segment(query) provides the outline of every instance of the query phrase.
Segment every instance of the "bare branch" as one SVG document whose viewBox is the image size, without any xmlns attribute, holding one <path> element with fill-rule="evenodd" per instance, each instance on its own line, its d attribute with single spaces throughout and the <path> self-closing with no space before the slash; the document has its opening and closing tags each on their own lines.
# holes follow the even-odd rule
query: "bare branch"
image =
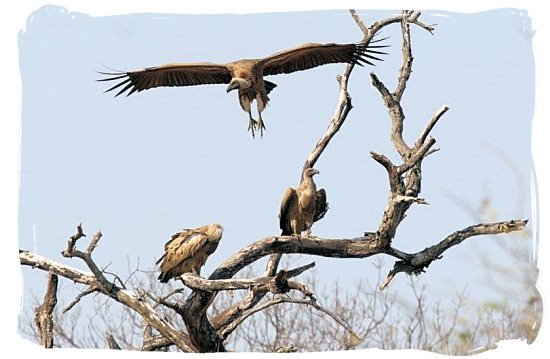
<svg viewBox="0 0 550 359">
<path fill-rule="evenodd" d="M 115 273 L 110 272 L 105 270 L 106 268 L 105 266 L 101 271 L 102 274 L 104 274 L 110 275 L 114 278 L 113 281 L 114 282 L 118 281 L 121 287 L 121 288 L 126 289 L 126 286 L 123 280 Z"/>
<path fill-rule="evenodd" d="M 427 137 L 436 124 L 442 116 L 444 114 L 450 109 L 447 105 L 443 105 L 440 109 L 438 109 L 428 124 L 419 137 L 418 141 L 416 143 L 415 147 L 420 147 L 425 142 Z"/>
<path fill-rule="evenodd" d="M 342 76 L 337 77 L 340 87 L 339 96 L 335 112 L 329 124 L 327 131 L 323 134 L 311 153 L 308 157 L 303 167 L 302 176 L 306 168 L 313 167 L 316 162 L 331 140 L 341 127 L 346 119 L 348 114 L 352 107 L 351 98 L 347 90 L 347 86 L 349 78 L 354 67 L 354 64 L 348 64 Z M 363 41 L 371 41 L 376 33 L 384 27 L 393 23 L 401 22 L 405 24 L 408 30 L 408 23 L 413 23 L 426 29 L 431 32 L 433 28 L 426 25 L 419 21 L 420 12 L 405 12 L 400 16 L 376 22 L 368 29 L 354 9 L 349 12 L 364 34 Z M 404 117 L 400 106 L 391 110 L 396 112 L 395 116 L 401 116 L 401 127 L 392 129 L 392 137 L 397 144 L 401 155 L 404 157 L 409 149 L 402 139 L 402 124 Z M 389 95 L 385 100 L 389 101 L 392 96 L 382 83 L 378 81 L 379 87 L 377 87 L 381 93 Z M 406 78 L 403 77 L 400 93 L 396 100 L 400 99 L 405 86 Z M 412 56 L 411 63 L 403 71 L 410 71 L 410 67 L 412 63 Z M 391 99 L 394 104 L 395 100 Z M 374 75 L 373 82 L 376 76 Z"/>
<path fill-rule="evenodd" d="M 354 9 L 350 9 L 349 11 L 354 20 L 364 34 L 365 35 L 367 35 L 369 30 L 368 28 L 362 20 Z"/>
<path fill-rule="evenodd" d="M 377 153 L 371 150 L 370 155 L 371 157 L 383 166 L 384 166 L 389 173 L 393 171 L 394 171 L 395 166 L 391 161 L 389 158 L 382 154 Z"/>
<path fill-rule="evenodd" d="M 97 283 L 97 279 L 91 273 L 83 272 L 74 268 L 51 260 L 45 257 L 30 252 L 25 250 L 19 250 L 19 256 L 21 264 L 24 265 L 29 266 L 51 272 L 63 277 L 71 279 L 72 281 L 87 285 L 94 285 Z"/>
<path fill-rule="evenodd" d="M 61 253 L 65 256 L 71 256 L 77 241 L 79 238 L 87 236 L 83 233 L 82 224 L 81 222 L 77 227 L 77 232 L 73 235 L 71 235 L 68 241 L 67 247 L 64 252 Z"/>
<path fill-rule="evenodd" d="M 272 255 L 271 255 L 266 266 L 266 270 L 265 271 L 264 276 L 274 276 L 276 273 L 280 260 L 282 256 L 282 253 L 276 253 Z"/>
<path fill-rule="evenodd" d="M 231 323 L 220 332 L 225 338 L 229 333 L 233 331 L 245 320 L 256 313 L 260 312 L 270 307 L 278 304 L 287 303 L 307 305 L 311 306 L 317 310 L 328 315 L 343 328 L 350 333 L 350 337 L 354 339 L 355 345 L 362 341 L 356 333 L 351 329 L 347 323 L 346 323 L 333 312 L 321 306 L 313 299 L 297 299 L 280 295 L 275 298 L 260 305 L 246 311 L 235 321 Z"/>
<path fill-rule="evenodd" d="M 288 279 L 289 278 L 295 277 L 312 268 L 315 266 L 315 262 L 311 262 L 311 263 L 286 271 Z"/>
<path fill-rule="evenodd" d="M 238 279 L 225 279 L 209 280 L 190 273 L 185 273 L 179 277 L 185 285 L 194 290 L 207 291 L 218 291 L 242 289 L 247 289 L 266 286 L 273 293 L 287 292 L 288 290 L 293 288 L 288 287 L 289 283 L 286 279 L 300 274 L 306 270 L 312 268 L 315 264 L 311 262 L 310 264 L 288 271 L 281 270 L 275 276 L 254 278 Z"/>
<path fill-rule="evenodd" d="M 63 313 L 65 313 L 72 309 L 77 303 L 79 303 L 82 298 L 87 295 L 95 292 L 99 291 L 99 288 L 92 286 L 90 286 L 85 290 L 75 297 L 75 298 L 67 307 L 63 309 Z"/>
<path fill-rule="evenodd" d="M 395 201 L 400 202 L 404 202 L 421 204 L 428 205 L 428 201 L 427 203 L 426 200 L 422 198 L 409 196 L 408 196 L 399 195 L 395 196 Z"/>
<path fill-rule="evenodd" d="M 415 152 L 401 165 L 396 169 L 397 173 L 400 175 L 404 173 L 412 168 L 421 162 L 426 156 L 428 152 L 435 143 L 435 139 L 429 138 L 427 142 L 426 142 Z"/>
<path fill-rule="evenodd" d="M 403 63 L 400 72 L 397 85 L 394 94 L 396 101 L 400 101 L 405 90 L 407 82 L 411 74 L 413 58 L 411 49 L 410 36 L 410 31 L 408 19 L 408 13 L 405 9 L 402 14 L 402 19 L 401 23 L 403 42 L 402 49 L 403 59 Z M 414 20 L 416 20 L 420 14 L 419 12 Z"/>
<path fill-rule="evenodd" d="M 111 333 L 107 332 L 106 335 L 106 341 L 109 348 L 115 350 L 121 350 L 121 348 Z"/>
<path fill-rule="evenodd" d="M 304 164 L 301 177 L 303 178 L 304 171 L 308 168 L 313 167 L 327 146 L 330 141 L 339 130 L 343 124 L 348 114 L 352 108 L 351 98 L 347 90 L 348 79 L 355 64 L 348 64 L 342 76 L 338 76 L 337 78 L 340 88 L 339 97 L 334 114 L 329 123 L 329 125 L 326 131 L 321 137 L 306 160 Z"/>
<path fill-rule="evenodd" d="M 86 252 L 90 255 L 97 245 L 102 236 L 102 235 L 101 231 L 99 231 L 94 234 L 90 243 L 88 247 L 87 248 Z"/>
<path fill-rule="evenodd" d="M 379 91 L 388 110 L 391 120 L 391 139 L 396 149 L 403 159 L 406 159 L 411 149 L 405 142 L 403 138 L 403 124 L 405 117 L 401 105 L 395 95 L 389 92 L 387 88 L 378 78 L 374 73 L 370 74 L 373 86 Z M 405 85 L 403 83 L 403 91 Z"/>
<path fill-rule="evenodd" d="M 46 292 L 44 298 L 44 302 L 36 310 L 34 321 L 38 329 L 40 346 L 41 345 L 47 348 L 53 348 L 53 327 L 54 325 L 52 315 L 54 309 L 57 302 L 57 296 L 58 276 L 50 272 L 48 276 L 48 283 Z"/>
<path fill-rule="evenodd" d="M 299 351 L 294 346 L 290 345 L 286 346 L 283 346 L 276 348 L 274 352 L 277 353 L 291 353 Z"/>
<path fill-rule="evenodd" d="M 97 286 L 102 293 L 117 301 L 140 314 L 150 322 L 153 327 L 169 339 L 184 352 L 194 352 L 195 350 L 189 344 L 187 336 L 171 326 L 166 320 L 162 318 L 146 303 L 130 291 L 122 289 L 107 281 L 107 285 L 99 278 L 87 274 L 75 269 L 31 253 L 27 251 L 20 251 L 19 254 L 21 264 L 49 271 L 65 277 L 77 282 L 91 286 Z M 74 249 L 73 256 L 85 256 L 86 254 Z M 92 262 L 98 272 L 97 266 Z M 91 261 L 90 257 L 86 258 Z"/>
<path fill-rule="evenodd" d="M 156 336 L 152 336 L 149 338 L 144 338 L 144 341 L 141 350 L 144 351 L 153 351 L 161 349 L 169 346 L 174 345 L 173 341 L 161 335 L 154 335 Z"/>
<path fill-rule="evenodd" d="M 267 287 L 262 288 L 257 288 L 249 289 L 243 300 L 231 306 L 211 319 L 213 327 L 222 334 L 221 334 L 224 339 L 233 331 L 230 330 L 220 330 L 226 327 L 231 323 L 232 323 L 246 311 L 256 306 L 269 291 Z M 283 253 L 275 253 L 270 255 L 264 274 L 264 277 L 271 277 L 275 276 L 282 254 Z M 292 273 L 290 275 L 292 278 Z"/>
<path fill-rule="evenodd" d="M 493 234 L 509 233 L 511 232 L 524 230 L 528 220 L 511 220 L 492 223 L 484 223 L 471 226 L 453 233 L 437 244 L 415 254 L 410 263 L 414 266 L 422 266 L 427 267 L 429 263 L 440 256 L 446 250 L 460 243 L 466 239 L 475 236 Z"/>
<path fill-rule="evenodd" d="M 403 15 L 392 17 L 374 22 L 369 29 L 370 33 L 375 33 L 384 27 L 389 25 L 395 23 L 401 22 L 403 18 Z M 428 31 L 433 34 L 436 24 L 428 25 L 418 20 L 419 16 L 421 15 L 421 11 L 414 11 L 409 14 L 407 21 L 420 27 Z"/>
<path fill-rule="evenodd" d="M 394 267 L 389 273 L 381 289 L 386 288 L 396 274 L 400 272 L 404 272 L 410 274 L 417 274 L 421 273 L 435 260 L 440 259 L 443 252 L 460 243 L 466 239 L 475 236 L 491 234 L 498 234 L 524 230 L 528 220 L 513 220 L 493 223 L 484 223 L 471 226 L 453 233 L 437 244 L 414 254 L 398 254 L 402 260 L 395 263 Z M 394 255 L 398 253 L 395 249 L 392 249 Z"/>
<path fill-rule="evenodd" d="M 184 310 L 182 305 L 180 303 L 169 301 L 166 296 L 162 297 L 156 297 L 147 291 L 144 291 L 143 294 L 152 300 L 156 303 L 158 304 L 154 306 L 155 309 L 158 305 L 162 305 L 169 308 L 175 310 L 178 314 L 182 314 L 183 310 Z"/>
</svg>

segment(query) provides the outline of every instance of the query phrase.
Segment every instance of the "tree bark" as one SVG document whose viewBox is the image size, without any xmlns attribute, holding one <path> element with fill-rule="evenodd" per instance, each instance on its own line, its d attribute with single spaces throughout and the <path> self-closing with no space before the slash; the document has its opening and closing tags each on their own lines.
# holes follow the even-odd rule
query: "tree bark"
<svg viewBox="0 0 550 359">
<path fill-rule="evenodd" d="M 34 319 L 38 329 L 39 339 L 40 345 L 46 348 L 53 348 L 54 341 L 53 338 L 53 332 L 54 324 L 52 316 L 53 311 L 57 303 L 57 298 L 58 276 L 50 272 L 48 275 L 48 284 L 43 303 L 36 310 L 35 318 Z"/>
</svg>

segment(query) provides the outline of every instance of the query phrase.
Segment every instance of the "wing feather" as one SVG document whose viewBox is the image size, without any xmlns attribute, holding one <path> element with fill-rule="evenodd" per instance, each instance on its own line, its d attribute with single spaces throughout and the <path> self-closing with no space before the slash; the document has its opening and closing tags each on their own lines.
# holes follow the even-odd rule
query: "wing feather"
<svg viewBox="0 0 550 359">
<path fill-rule="evenodd" d="M 329 209 L 326 196 L 326 192 L 325 189 L 321 189 L 316 192 L 315 211 L 315 213 L 313 219 L 314 222 L 316 222 L 323 218 Z"/>
<path fill-rule="evenodd" d="M 128 91 L 127 95 L 156 87 L 189 86 L 207 84 L 219 84 L 228 83 L 232 80 L 230 72 L 226 66 L 221 64 L 207 63 L 176 63 L 127 72 L 98 72 L 109 77 L 97 80 L 98 81 L 121 81 L 105 91 L 106 93 L 122 87 L 116 94 L 115 97 Z"/>
<path fill-rule="evenodd" d="M 283 196 L 281 203 L 279 217 L 280 227 L 282 231 L 282 235 L 291 235 L 293 231 L 292 230 L 290 222 L 292 216 L 296 215 L 295 210 L 297 208 L 298 198 L 297 194 L 295 189 L 288 187 Z"/>
<path fill-rule="evenodd" d="M 361 65 L 361 62 L 373 65 L 372 60 L 382 60 L 372 54 L 386 54 L 374 48 L 386 47 L 382 45 L 370 45 L 369 43 L 347 44 L 337 44 L 333 43 L 327 44 L 307 43 L 297 47 L 277 53 L 260 60 L 259 65 L 263 67 L 263 75 L 273 75 L 304 70 L 331 63 L 355 63 Z"/>
<path fill-rule="evenodd" d="M 194 260 L 199 252 L 208 244 L 208 236 L 201 232 L 186 229 L 172 236 L 172 239 L 165 244 L 165 252 L 157 262 L 160 266 L 161 273 L 159 277 L 162 281 L 166 281 L 172 277 L 180 275 L 186 271 L 190 271 L 198 263 L 194 263 Z M 198 266 L 202 266 L 203 263 Z"/>
</svg>

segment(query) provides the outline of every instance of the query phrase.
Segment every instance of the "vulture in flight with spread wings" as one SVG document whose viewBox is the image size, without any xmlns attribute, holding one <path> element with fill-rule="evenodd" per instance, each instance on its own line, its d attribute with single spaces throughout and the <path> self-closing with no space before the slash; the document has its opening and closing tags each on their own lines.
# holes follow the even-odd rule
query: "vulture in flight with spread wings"
<svg viewBox="0 0 550 359">
<path fill-rule="evenodd" d="M 242 109 L 249 114 L 249 128 L 254 138 L 254 129 L 259 130 L 262 136 L 265 128 L 261 114 L 269 101 L 268 94 L 276 87 L 274 83 L 264 80 L 264 76 L 290 73 L 309 69 L 319 66 L 332 63 L 354 63 L 362 66 L 362 62 L 373 65 L 373 60 L 382 60 L 374 55 L 386 54 L 377 49 L 387 46 L 375 44 L 383 39 L 373 41 L 347 44 L 327 44 L 307 43 L 291 49 L 283 51 L 261 59 L 244 59 L 223 64 L 209 63 L 173 63 L 127 72 L 99 72 L 108 77 L 97 81 L 120 81 L 104 92 L 117 90 L 115 97 L 126 92 L 128 96 L 136 92 L 163 86 L 189 86 L 207 84 L 228 84 L 227 93 L 238 88 L 238 98 Z M 256 100 L 258 115 L 258 121 L 253 119 L 251 111 L 251 103 Z"/>
<path fill-rule="evenodd" d="M 301 184 L 296 189 L 292 188 L 287 188 L 282 199 L 280 209 L 279 218 L 282 235 L 300 235 L 304 230 L 309 237 L 313 223 L 323 218 L 328 210 L 328 204 L 326 201 L 326 193 L 324 189 L 317 190 L 316 185 L 313 179 L 314 175 L 319 173 L 316 169 L 310 168 L 306 168 Z"/>
<path fill-rule="evenodd" d="M 223 227 L 218 224 L 211 224 L 193 229 L 185 229 L 173 235 L 170 241 L 167 242 L 164 247 L 165 251 L 156 263 L 158 266 L 159 262 L 161 272 L 158 279 L 161 283 L 167 283 L 170 279 L 178 277 L 184 273 L 191 273 L 196 275 L 200 275 L 200 269 L 205 263 L 209 255 L 215 251 L 221 239 L 223 231 Z"/>
</svg>

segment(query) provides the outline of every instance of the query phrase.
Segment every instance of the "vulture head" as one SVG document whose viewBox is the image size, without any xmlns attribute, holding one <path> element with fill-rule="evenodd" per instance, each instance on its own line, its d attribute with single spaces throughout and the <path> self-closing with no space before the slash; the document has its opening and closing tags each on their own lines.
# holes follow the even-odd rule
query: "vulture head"
<svg viewBox="0 0 550 359">
<path fill-rule="evenodd" d="M 218 224 L 214 224 L 209 226 L 204 226 L 207 228 L 205 232 L 210 239 L 214 241 L 218 241 L 221 239 L 222 235 L 224 229 L 222 225 Z"/>
<path fill-rule="evenodd" d="M 252 85 L 251 81 L 242 78 L 236 77 L 234 77 L 230 82 L 226 90 L 227 93 L 233 90 L 238 89 L 244 89 L 248 88 Z"/>
<path fill-rule="evenodd" d="M 311 168 L 307 168 L 304 172 L 304 177 L 310 177 L 310 178 L 316 174 L 319 174 L 319 171 L 317 169 Z"/>
</svg>

